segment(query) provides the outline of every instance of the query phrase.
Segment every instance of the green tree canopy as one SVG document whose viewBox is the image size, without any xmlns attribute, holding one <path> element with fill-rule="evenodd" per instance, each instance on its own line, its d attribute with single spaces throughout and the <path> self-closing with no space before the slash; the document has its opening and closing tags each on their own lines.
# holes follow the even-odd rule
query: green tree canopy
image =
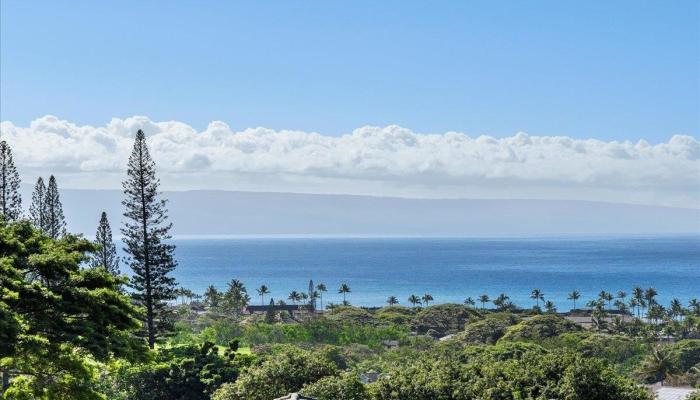
<svg viewBox="0 0 700 400">
<path fill-rule="evenodd" d="M 37 398 L 56 398 L 89 399 L 102 398 L 89 383 L 96 372 L 89 360 L 105 360 L 115 357 L 135 358 L 145 350 L 142 342 L 131 335 L 139 327 L 138 312 L 118 289 L 120 281 L 103 269 L 80 269 L 79 265 L 89 259 L 90 252 L 94 251 L 94 245 L 86 240 L 70 235 L 57 240 L 46 236 L 26 221 L 10 224 L 0 221 L 0 323 L 2 327 L 0 353 L 4 367 L 20 377 L 13 380 L 5 395 L 9 398 L 19 398 L 30 393 Z"/>
<path fill-rule="evenodd" d="M 331 361 L 317 354 L 291 347 L 287 347 L 282 351 L 276 354 L 256 368 L 252 368 L 243 373 L 235 383 L 223 385 L 213 396 L 211 400 L 268 400 L 301 390 L 304 385 L 315 382 L 324 377 L 337 374 L 337 368 Z"/>
</svg>

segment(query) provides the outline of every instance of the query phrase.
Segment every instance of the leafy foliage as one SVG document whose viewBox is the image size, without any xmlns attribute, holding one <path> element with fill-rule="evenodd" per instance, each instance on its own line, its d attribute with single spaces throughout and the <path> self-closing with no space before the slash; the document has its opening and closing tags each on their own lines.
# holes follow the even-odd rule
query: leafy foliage
<svg viewBox="0 0 700 400">
<path fill-rule="evenodd" d="M 315 382 L 305 385 L 301 391 L 303 394 L 319 400 L 369 400 L 369 394 L 364 384 L 360 382 L 355 374 L 351 373 L 344 373 L 337 376 L 329 376 L 322 378 Z"/>
<path fill-rule="evenodd" d="M 95 362 L 117 357 L 137 358 L 144 350 L 142 342 L 130 335 L 140 325 L 134 317 L 139 314 L 127 298 L 118 291 L 120 281 L 105 271 L 78 267 L 94 249 L 91 242 L 69 235 L 59 240 L 50 239 L 25 221 L 10 224 L 0 221 L 0 322 L 2 326 L 2 344 L 0 348 L 3 366 L 22 376 L 13 380 L 5 396 L 10 399 L 30 395 L 40 398 L 102 398 L 92 385 L 92 381 L 97 372 Z"/>
<path fill-rule="evenodd" d="M 333 375 L 337 373 L 336 367 L 331 361 L 313 353 L 292 347 L 288 347 L 285 351 L 278 353 L 255 368 L 250 369 L 243 373 L 235 383 L 223 385 L 213 396 L 212 400 L 269 400 L 293 392 L 299 391 L 304 385 L 315 382 L 324 377 Z"/>
<path fill-rule="evenodd" d="M 399 325 L 406 325 L 410 324 L 414 317 L 416 313 L 415 309 L 410 308 L 402 306 L 395 306 L 385 307 L 380 309 L 375 312 L 375 316 L 379 321 L 386 322 Z"/>
<path fill-rule="evenodd" d="M 451 357 L 432 358 L 425 356 L 409 364 L 397 367 L 388 372 L 387 376 L 376 383 L 372 389 L 375 399 L 423 399 L 454 400 L 482 398 L 497 399 L 547 399 L 551 398 L 570 399 L 608 399 L 641 400 L 651 399 L 650 394 L 630 380 L 618 376 L 600 360 L 584 358 L 572 353 L 537 350 L 512 353 L 507 347 L 491 346 L 489 352 L 473 353 L 463 362 Z"/>
<path fill-rule="evenodd" d="M 340 321 L 355 324 L 363 325 L 376 323 L 374 316 L 364 309 L 350 306 L 340 306 L 342 307 L 337 307 L 330 311 L 327 318 L 333 321 Z"/>
<path fill-rule="evenodd" d="M 526 340 L 537 341 L 553 337 L 568 332 L 578 332 L 583 330 L 582 327 L 562 317 L 552 314 L 547 314 L 543 315 L 537 315 L 521 322 L 508 330 L 501 340 Z"/>
<path fill-rule="evenodd" d="M 484 344 L 494 344 L 504 335 L 509 327 L 519 322 L 519 318 L 512 314 L 506 313 L 496 313 L 494 314 L 488 314 L 481 319 L 468 323 L 465 327 L 464 331 L 459 333 L 455 338 L 465 343 Z"/>
<path fill-rule="evenodd" d="M 455 333 L 462 330 L 467 322 L 480 315 L 478 311 L 460 304 L 440 304 L 424 308 L 418 312 L 413 323 L 416 330 L 420 333 L 426 333 L 430 330 L 436 331 L 440 336 L 449 333 Z"/>
<path fill-rule="evenodd" d="M 216 346 L 208 341 L 199 346 L 188 345 L 162 349 L 158 351 L 155 362 L 132 366 L 123 364 L 117 365 L 110 377 L 110 382 L 108 391 L 110 399 L 129 399 L 152 400 L 164 399 L 177 400 L 207 400 L 223 383 L 235 380 L 241 368 L 247 367 L 251 361 L 250 357 L 237 355 L 233 343 L 221 356 Z"/>
</svg>

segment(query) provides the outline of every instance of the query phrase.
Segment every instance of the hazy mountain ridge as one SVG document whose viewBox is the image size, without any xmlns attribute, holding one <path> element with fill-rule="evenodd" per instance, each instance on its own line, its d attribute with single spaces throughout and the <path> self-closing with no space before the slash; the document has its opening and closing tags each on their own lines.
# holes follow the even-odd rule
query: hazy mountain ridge
<svg viewBox="0 0 700 400">
<path fill-rule="evenodd" d="M 273 235 L 277 234 L 326 235 L 380 235 L 435 236 L 603 234 L 700 233 L 700 210 L 653 206 L 561 200 L 453 199 L 417 199 L 345 195 L 212 191 L 175 191 L 164 193 L 169 200 L 170 219 L 174 224 L 173 235 Z M 107 211 L 116 234 L 122 218 L 121 190 L 92 190 L 62 189 L 61 194 L 69 230 L 93 236 L 102 210 Z M 30 188 L 24 185 L 25 210 L 31 198 Z"/>
</svg>

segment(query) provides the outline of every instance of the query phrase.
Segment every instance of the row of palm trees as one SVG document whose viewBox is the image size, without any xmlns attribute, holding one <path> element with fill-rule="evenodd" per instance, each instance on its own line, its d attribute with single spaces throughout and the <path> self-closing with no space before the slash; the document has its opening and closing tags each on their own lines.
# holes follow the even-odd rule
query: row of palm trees
<svg viewBox="0 0 700 400">
<path fill-rule="evenodd" d="M 300 302 L 304 302 L 308 304 L 315 303 L 316 299 L 320 301 L 320 308 L 323 309 L 323 293 L 329 291 L 324 283 L 320 283 L 314 286 L 312 281 L 310 283 L 309 292 L 300 291 L 294 290 L 290 292 L 287 299 L 291 301 L 294 305 Z M 346 296 L 351 293 L 351 289 L 349 285 L 345 283 L 343 283 L 339 286 L 338 293 L 343 295 L 343 304 L 348 304 Z"/>
<path fill-rule="evenodd" d="M 423 305 L 428 306 L 430 302 L 434 300 L 433 296 L 427 293 L 422 296 L 418 296 L 413 294 L 408 297 L 408 302 L 411 303 L 414 308 L 418 305 Z M 398 304 L 398 300 L 395 296 L 391 296 L 387 299 L 387 303 L 391 306 Z"/>
<path fill-rule="evenodd" d="M 309 292 L 293 290 L 288 295 L 287 299 L 293 302 L 294 305 L 300 302 L 310 303 L 319 300 L 321 304 L 321 309 L 323 309 L 323 293 L 329 291 L 324 283 L 320 283 L 314 286 L 311 280 Z M 351 288 L 347 283 L 343 283 L 339 286 L 338 293 L 343 295 L 343 303 L 347 305 L 347 300 L 346 298 L 347 294 L 351 293 Z M 270 293 L 269 286 L 263 284 L 258 288 L 256 290 L 261 299 L 261 305 L 265 305 L 264 296 Z"/>
<path fill-rule="evenodd" d="M 644 289 L 640 287 L 634 287 L 629 301 L 625 301 L 629 294 L 621 290 L 614 295 L 610 292 L 603 290 L 598 294 L 597 299 L 591 300 L 586 304 L 587 308 L 604 310 L 606 306 L 608 313 L 615 306 L 620 313 L 636 315 L 639 319 L 646 314 L 647 320 L 660 319 L 667 316 L 675 320 L 690 312 L 696 315 L 700 314 L 700 302 L 696 299 L 691 299 L 688 303 L 688 308 L 684 307 L 679 299 L 673 298 L 667 310 L 656 301 L 657 291 L 653 288 Z M 475 306 L 477 301 L 481 304 L 481 310 L 485 309 L 486 303 L 493 302 L 497 309 L 506 309 L 514 306 L 506 294 L 501 294 L 493 300 L 486 294 L 482 294 L 476 300 L 468 296 L 463 303 L 468 306 Z M 535 300 L 535 308 L 540 310 L 540 301 L 548 312 L 556 312 L 556 305 L 551 301 L 545 299 L 545 295 L 541 289 L 536 288 L 531 291 L 530 298 Z M 427 306 L 434 298 L 429 293 L 422 296 L 411 294 L 407 300 L 414 308 L 421 304 Z M 568 294 L 567 299 L 573 302 L 573 310 L 577 309 L 576 302 L 581 299 L 581 292 L 574 290 Z M 386 303 L 390 306 L 399 304 L 398 298 L 392 295 L 387 298 Z"/>
<path fill-rule="evenodd" d="M 655 288 L 648 288 L 634 287 L 630 294 L 621 290 L 614 294 L 604 290 L 599 292 L 596 298 L 585 303 L 588 309 L 611 312 L 615 306 L 619 313 L 635 315 L 639 318 L 645 317 L 649 320 L 657 320 L 666 317 L 677 320 L 689 313 L 700 315 L 700 302 L 696 299 L 691 299 L 685 308 L 678 298 L 673 298 L 667 309 L 656 301 L 658 293 Z M 291 291 L 287 299 L 296 304 L 302 302 L 315 305 L 319 299 L 323 310 L 323 296 L 328 290 L 324 283 L 319 283 L 315 285 L 310 281 L 308 291 Z M 472 307 L 479 303 L 482 310 L 486 308 L 486 303 L 492 303 L 499 310 L 507 310 L 515 308 L 508 295 L 503 293 L 492 300 L 488 294 L 482 294 L 476 298 L 468 297 L 463 301 L 465 305 Z M 531 291 L 530 296 L 535 302 L 534 307 L 539 310 L 541 303 L 548 312 L 556 312 L 556 305 L 551 301 L 546 299 L 542 289 L 536 288 Z M 407 300 L 413 307 L 422 306 L 427 306 L 435 300 L 431 294 L 427 293 L 422 296 L 414 294 L 410 295 Z M 233 279 L 228 292 L 239 293 L 243 299 L 238 303 L 245 303 L 245 288 L 241 281 Z M 185 299 L 198 299 L 202 297 L 185 288 L 177 288 L 176 293 L 177 297 L 181 298 L 183 303 Z M 337 293 L 343 295 L 343 304 L 348 305 L 347 297 L 352 291 L 348 283 L 340 283 Z M 211 285 L 203 297 L 210 302 L 217 297 L 226 298 L 225 294 L 221 294 Z M 577 310 L 577 301 L 581 300 L 582 294 L 577 289 L 568 293 L 567 299 L 573 302 L 573 310 Z M 262 284 L 256 291 L 261 300 L 261 304 L 265 306 L 265 296 L 271 293 L 268 285 Z M 387 298 L 386 303 L 391 306 L 399 304 L 398 298 L 392 295 Z"/>
</svg>

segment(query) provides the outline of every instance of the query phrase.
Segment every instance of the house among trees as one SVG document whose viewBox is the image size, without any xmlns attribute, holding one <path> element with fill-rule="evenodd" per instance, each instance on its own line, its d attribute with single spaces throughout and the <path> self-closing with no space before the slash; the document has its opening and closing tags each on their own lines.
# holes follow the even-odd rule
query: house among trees
<svg viewBox="0 0 700 400">
<path fill-rule="evenodd" d="M 596 325 L 592 316 L 575 316 L 565 315 L 564 318 L 581 326 L 584 328 L 594 330 Z M 615 318 L 619 318 L 621 322 L 627 323 L 631 323 L 634 319 L 634 317 L 624 314 L 617 315 L 609 316 L 605 316 L 601 319 L 607 324 L 613 323 Z"/>
<path fill-rule="evenodd" d="M 274 313 L 285 311 L 291 315 L 297 317 L 304 313 L 308 314 L 312 309 L 307 305 L 272 304 L 271 304 L 269 305 L 249 305 L 244 308 L 244 313 L 250 315 L 262 315 L 266 314 L 269 310 Z"/>
</svg>

